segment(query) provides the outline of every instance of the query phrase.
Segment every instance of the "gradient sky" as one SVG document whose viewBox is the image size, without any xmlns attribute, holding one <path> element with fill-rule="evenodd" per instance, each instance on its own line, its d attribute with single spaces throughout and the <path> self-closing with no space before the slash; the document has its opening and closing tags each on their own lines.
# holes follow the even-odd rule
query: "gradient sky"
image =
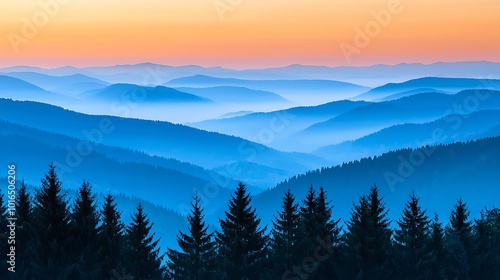
<svg viewBox="0 0 500 280">
<path fill-rule="evenodd" d="M 402 62 L 431 63 L 441 61 L 466 61 L 477 60 L 500 61 L 500 0 L 356 0 L 131 0 L 3 0 L 0 4 L 0 66 L 27 65 L 46 67 L 103 65 L 137 63 L 146 61 L 172 65 L 195 64 L 205 66 L 221 66 L 233 68 L 256 68 L 299 64 L 336 66 L 347 65 L 396 64 Z M 366 46 L 356 47 L 354 40 L 357 28 L 363 29 L 374 20 L 372 13 L 386 9 L 394 1 L 399 2 L 402 10 L 392 15 L 389 23 L 373 35 Z M 342 43 L 349 44 L 358 49 L 347 60 L 340 47 Z M 44 11 L 39 3 L 52 3 L 53 11 L 44 25 Z M 26 21 L 39 23 L 36 32 L 22 32 L 26 27 Z M 217 12 L 215 5 L 229 8 L 224 12 Z"/>
</svg>

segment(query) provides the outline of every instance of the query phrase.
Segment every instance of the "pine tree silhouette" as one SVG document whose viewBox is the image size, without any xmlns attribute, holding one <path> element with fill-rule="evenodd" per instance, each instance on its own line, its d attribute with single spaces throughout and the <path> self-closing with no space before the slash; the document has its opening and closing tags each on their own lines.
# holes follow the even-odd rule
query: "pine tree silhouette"
<svg viewBox="0 0 500 280">
<path fill-rule="evenodd" d="M 216 260 L 215 243 L 212 239 L 212 234 L 208 234 L 208 228 L 204 221 L 203 208 L 200 204 L 200 199 L 197 193 L 194 200 L 191 204 L 192 208 L 190 213 L 187 218 L 189 223 L 189 234 L 179 232 L 177 239 L 181 252 L 169 248 L 167 254 L 169 261 L 168 265 L 169 275 L 169 279 L 178 280 L 186 279 L 201 280 L 218 279 L 216 274 Z"/>
<path fill-rule="evenodd" d="M 221 232 L 217 232 L 216 236 L 219 252 L 221 279 L 247 279 L 249 280 L 260 279 L 265 264 L 267 252 L 266 248 L 268 239 L 265 235 L 265 228 L 260 228 L 260 220 L 257 216 L 254 209 L 250 206 L 251 198 L 246 189 L 245 185 L 240 182 L 229 203 L 229 210 L 225 212 L 225 219 L 220 219 Z"/>
<path fill-rule="evenodd" d="M 396 272 L 399 277 L 415 279 L 428 279 L 429 277 L 432 258 L 432 254 L 430 248 L 430 231 L 429 226 L 430 222 L 426 214 L 426 210 L 422 210 L 419 204 L 419 198 L 416 197 L 414 191 L 410 196 L 410 201 L 407 202 L 400 219 L 397 222 L 399 228 L 395 230 L 394 235 L 397 255 L 394 261 L 396 265 Z"/>
<path fill-rule="evenodd" d="M 33 238 L 29 249 L 33 258 L 32 265 L 33 270 L 32 273 L 39 279 L 66 279 L 74 271 L 74 267 L 70 260 L 70 255 L 68 251 L 71 247 L 70 230 L 69 222 L 70 218 L 65 195 L 62 191 L 62 185 L 55 171 L 55 166 L 51 164 L 47 173 L 41 181 L 41 187 L 37 189 L 34 199 L 32 230 Z"/>
<path fill-rule="evenodd" d="M 273 229 L 271 230 L 270 249 L 270 262 L 269 277 L 273 279 L 280 279 L 286 271 L 291 269 L 295 265 L 299 264 L 302 260 L 300 258 L 301 254 L 299 250 L 299 245 L 300 240 L 299 229 L 300 218 L 298 210 L 298 206 L 295 202 L 295 198 L 289 188 L 282 199 L 282 208 L 281 212 L 278 212 L 278 215 L 273 222 Z"/>
<path fill-rule="evenodd" d="M 102 279 L 107 279 L 112 276 L 112 272 L 124 267 L 123 264 L 124 237 L 123 237 L 125 226 L 122 222 L 120 213 L 117 208 L 114 198 L 111 194 L 107 194 L 104 200 L 104 204 L 101 211 L 101 223 L 97 229 L 97 233 L 99 245 L 99 249 L 97 253 L 100 270 Z"/>
<path fill-rule="evenodd" d="M 481 213 L 480 218 L 475 221 L 474 232 L 474 253 L 477 258 L 477 262 L 474 264 L 473 271 L 473 277 L 476 279 L 494 279 L 500 275 L 500 209 L 496 208 L 491 209 L 484 209 Z"/>
<path fill-rule="evenodd" d="M 77 193 L 74 204 L 73 210 L 71 214 L 71 231 L 73 247 L 72 248 L 72 253 L 73 261 L 76 265 L 81 278 L 90 279 L 99 277 L 98 257 L 97 253 L 99 244 L 97 227 L 99 222 L 99 215 L 96 203 L 96 198 L 89 183 L 84 181 Z"/>
<path fill-rule="evenodd" d="M 117 206 L 112 195 L 106 195 L 104 204 L 101 211 L 101 223 L 98 227 L 98 241 L 100 245 L 98 252 L 98 257 L 101 274 L 101 278 L 108 279 L 113 271 L 121 268 L 126 269 L 123 267 L 124 241 L 124 230 L 125 226 L 121 220 L 121 215 L 117 208 Z"/>
<path fill-rule="evenodd" d="M 471 279 L 471 268 L 473 263 L 472 248 L 472 223 L 468 220 L 470 213 L 465 203 L 462 199 L 458 199 L 454 207 L 450 216 L 450 223 L 446 231 L 446 244 L 448 259 L 448 266 L 447 277 L 463 279 Z"/>
<path fill-rule="evenodd" d="M 132 221 L 130 225 L 126 227 L 125 246 L 125 253 L 124 258 L 126 261 L 125 266 L 130 272 L 129 274 L 140 279 L 163 279 L 165 269 L 162 266 L 162 261 L 163 257 L 160 253 L 160 249 L 158 247 L 159 239 L 154 239 L 155 234 L 151 233 L 152 225 L 144 212 L 141 203 L 137 207 L 137 212 L 132 217 Z"/>
<path fill-rule="evenodd" d="M 430 248 L 432 255 L 432 264 L 430 268 L 430 279 L 445 279 L 445 264 L 446 266 L 445 260 L 446 256 L 445 247 L 445 239 L 444 230 L 441 222 L 439 222 L 439 218 L 437 214 L 435 214 L 431 226 L 431 233 Z"/>
<path fill-rule="evenodd" d="M 389 255 L 391 248 L 391 231 L 389 227 L 389 220 L 386 218 L 388 213 L 381 198 L 377 187 L 373 185 L 368 196 L 363 196 L 360 198 L 359 205 L 354 205 L 350 221 L 348 223 L 348 231 L 345 237 L 346 246 L 347 262 L 346 267 L 351 270 L 351 274 L 350 278 L 361 279 L 387 279 L 391 277 L 392 269 L 391 271 Z"/>
</svg>

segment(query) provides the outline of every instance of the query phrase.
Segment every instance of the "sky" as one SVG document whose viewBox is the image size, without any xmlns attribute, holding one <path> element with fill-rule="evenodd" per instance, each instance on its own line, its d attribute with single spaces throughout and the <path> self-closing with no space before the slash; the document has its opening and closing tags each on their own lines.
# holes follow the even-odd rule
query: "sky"
<svg viewBox="0 0 500 280">
<path fill-rule="evenodd" d="M 411 63 L 427 63 L 457 61 L 500 61 L 500 0 L 258 0 L 38 0 L 2 0 L 0 4 L 0 67 L 26 65 L 49 68 L 69 65 L 78 67 L 151 62 L 172 65 L 199 65 L 207 67 L 220 66 L 237 69 L 274 67 L 295 64 L 336 66 Z"/>
</svg>

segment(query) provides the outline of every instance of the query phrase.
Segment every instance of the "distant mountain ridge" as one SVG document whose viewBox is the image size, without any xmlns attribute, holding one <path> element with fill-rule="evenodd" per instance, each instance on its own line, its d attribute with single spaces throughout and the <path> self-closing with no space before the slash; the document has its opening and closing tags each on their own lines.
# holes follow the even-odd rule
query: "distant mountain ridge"
<svg viewBox="0 0 500 280">
<path fill-rule="evenodd" d="M 286 103 L 290 103 L 290 101 L 272 92 L 259 90 L 254 90 L 243 87 L 229 86 L 215 86 L 217 87 L 198 88 L 182 87 L 176 88 L 177 90 L 188 93 L 215 101 L 221 103 Z"/>
<path fill-rule="evenodd" d="M 230 135 L 234 135 L 280 149 L 280 145 L 275 145 L 279 140 L 284 139 L 289 136 L 316 123 L 324 121 L 358 107 L 365 106 L 370 102 L 342 100 L 343 101 L 336 101 L 316 106 L 304 106 L 294 107 L 287 109 L 274 111 L 263 113 L 253 113 L 235 117 L 211 120 L 195 123 L 191 123 L 188 125 L 201 129 L 218 132 Z M 258 137 L 269 130 L 274 130 L 272 134 L 272 138 Z"/>
<path fill-rule="evenodd" d="M 231 191 L 233 180 L 224 179 L 221 175 L 218 179 L 222 182 L 228 182 L 227 187 L 175 170 L 141 162 L 127 161 L 119 161 L 103 153 L 96 151 L 80 156 L 85 152 L 76 148 L 78 144 L 70 141 L 66 147 L 48 145 L 30 137 L 0 133 L 1 152 L 3 156 L 0 160 L 2 164 L 16 164 L 18 176 L 30 184 L 38 184 L 40 178 L 38 174 L 44 174 L 47 164 L 52 162 L 56 165 L 59 176 L 65 183 L 66 188 L 75 189 L 79 187 L 84 180 L 88 179 L 88 174 L 92 174 L 92 181 L 95 191 L 103 193 L 121 193 L 132 197 L 136 197 L 184 214 L 189 202 L 196 192 L 204 193 L 207 187 L 212 191 L 216 190 L 219 196 L 205 199 L 207 215 L 223 206 Z M 212 217 L 210 221 L 216 221 L 216 217 Z"/>
<path fill-rule="evenodd" d="M 84 91 L 93 90 L 106 87 L 110 83 L 82 74 L 73 74 L 65 76 L 54 76 L 33 72 L 11 72 L 9 73 L 5 73 L 4 75 L 20 79 L 33 84 L 48 91 L 76 94 L 80 93 Z"/>
<path fill-rule="evenodd" d="M 171 80 L 163 85 L 174 87 L 201 87 L 230 86 L 243 87 L 256 90 L 261 90 L 273 92 L 287 99 L 300 104 L 310 105 L 349 98 L 370 89 L 368 88 L 350 83 L 331 80 L 249 80 L 230 78 L 219 78 L 203 75 L 195 75 L 193 76 L 180 78 Z"/>
<path fill-rule="evenodd" d="M 345 141 L 354 140 L 387 127 L 404 123 L 415 123 L 428 122 L 454 113 L 465 114 L 483 110 L 500 110 L 500 91 L 479 89 L 480 90 L 465 90 L 453 95 L 438 93 L 421 93 L 395 100 L 370 104 L 366 106 L 358 107 L 326 121 L 317 123 L 290 136 L 294 141 L 295 147 L 303 147 L 300 151 L 306 152 L 314 150 L 323 146 L 337 144 Z M 473 106 L 468 106 L 470 101 Z M 283 145 L 288 144 L 284 141 Z"/>
<path fill-rule="evenodd" d="M 32 102 L 19 102 L 0 99 L 0 119 L 30 127 L 83 139 L 91 138 L 102 144 L 143 151 L 150 154 L 186 161 L 209 169 L 236 161 L 246 161 L 258 163 L 268 167 L 284 169 L 291 172 L 298 172 L 323 165 L 328 161 L 319 157 L 306 154 L 292 153 L 284 153 L 250 141 L 217 133 L 212 133 L 181 125 L 164 122 L 122 118 L 109 116 L 97 116 L 82 114 L 45 104 Z M 22 112 L 31 112 L 26 115 Z"/>
<path fill-rule="evenodd" d="M 49 99 L 58 102 L 69 99 L 63 96 L 52 93 L 45 90 L 37 86 L 20 79 L 8 76 L 0 75 L 0 98 L 10 98 L 16 100 L 26 100 L 41 101 Z"/>
<path fill-rule="evenodd" d="M 207 102 L 209 103 L 213 101 L 206 98 L 184 92 L 171 88 L 161 86 L 149 87 L 130 84 L 114 84 L 100 90 L 84 93 L 91 98 L 97 100 L 104 100 L 108 101 L 117 100 L 128 96 L 129 99 L 134 98 L 139 102 Z"/>
<path fill-rule="evenodd" d="M 490 79 L 453 78 L 431 77 L 425 77 L 407 81 L 400 83 L 391 83 L 372 89 L 369 91 L 358 96 L 352 98 L 352 100 L 358 100 L 373 101 L 379 99 L 384 100 L 392 100 L 417 93 L 428 92 L 428 90 L 421 90 L 428 88 L 434 89 L 435 91 L 452 92 L 454 93 L 462 90 L 471 89 L 487 89 L 500 90 L 500 80 Z"/>
<path fill-rule="evenodd" d="M 388 65 L 380 64 L 368 66 L 342 66 L 332 67 L 294 64 L 286 66 L 260 69 L 253 69 L 237 70 L 220 67 L 203 67 L 195 65 L 173 66 L 150 63 L 142 63 L 131 65 L 121 65 L 79 68 L 73 67 L 62 67 L 50 69 L 23 66 L 2 68 L 0 72 L 36 72 L 58 76 L 68 75 L 80 73 L 112 83 L 133 83 L 143 85 L 159 85 L 176 78 L 186 77 L 200 74 L 215 77 L 226 77 L 257 80 L 268 79 L 309 79 L 338 80 L 371 87 L 378 86 L 391 82 L 402 82 L 407 80 L 429 76 L 440 77 L 489 78 L 500 79 L 500 63 L 485 61 L 466 61 L 464 62 L 441 62 L 429 64 L 415 63 L 402 63 L 394 65 Z"/>
<path fill-rule="evenodd" d="M 315 151 L 314 153 L 328 158 L 338 163 L 346 162 L 365 157 L 377 155 L 394 150 L 405 148 L 417 148 L 423 145 L 428 145 L 447 144 L 455 142 L 461 142 L 489 137 L 500 136 L 500 130 L 496 134 L 494 130 L 500 123 L 500 110 L 483 110 L 464 115 L 452 114 L 431 122 L 416 124 L 400 124 L 386 128 L 358 139 L 330 146 L 323 147 Z"/>
</svg>

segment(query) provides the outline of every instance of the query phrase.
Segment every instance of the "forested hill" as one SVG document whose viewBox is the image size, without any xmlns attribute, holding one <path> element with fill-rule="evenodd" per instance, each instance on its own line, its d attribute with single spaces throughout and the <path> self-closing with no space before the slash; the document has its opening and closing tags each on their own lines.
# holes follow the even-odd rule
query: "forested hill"
<svg viewBox="0 0 500 280">
<path fill-rule="evenodd" d="M 304 196 L 310 184 L 316 187 L 323 186 L 329 193 L 335 207 L 336 216 L 344 218 L 348 216 L 353 202 L 371 186 L 375 183 L 381 190 L 381 194 L 386 198 L 387 206 L 394 210 L 390 217 L 396 220 L 408 193 L 414 190 L 419 196 L 424 197 L 422 205 L 446 216 L 453 203 L 450 197 L 460 197 L 467 199 L 472 212 L 477 214 L 485 206 L 497 205 L 500 194 L 500 137 L 495 137 L 463 143 L 462 142 L 432 147 L 423 147 L 419 149 L 403 149 L 386 153 L 380 156 L 366 158 L 331 167 L 314 170 L 291 178 L 279 184 L 273 189 L 260 194 L 255 197 L 255 204 L 264 220 L 271 219 L 276 210 L 272 202 L 289 188 L 298 197 Z"/>
</svg>

